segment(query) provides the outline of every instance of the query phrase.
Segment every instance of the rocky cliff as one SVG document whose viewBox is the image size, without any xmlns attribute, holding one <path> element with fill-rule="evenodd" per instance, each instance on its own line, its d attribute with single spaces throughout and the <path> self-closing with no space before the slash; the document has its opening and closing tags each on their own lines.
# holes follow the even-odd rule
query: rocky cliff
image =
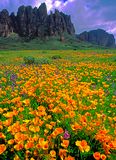
<svg viewBox="0 0 116 160">
<path fill-rule="evenodd" d="M 42 3 L 39 8 L 35 7 L 36 8 L 32 8 L 31 6 L 24 7 L 26 6 L 20 6 L 18 9 L 17 15 L 16 15 L 13 13 L 12 12 L 10 16 L 7 10 L 2 10 L 0 13 L 0 36 L 6 37 L 10 35 L 9 34 L 13 32 L 18 34 L 19 36 L 23 37 L 27 37 L 31 38 L 38 37 L 43 38 L 41 37 L 49 36 L 62 35 L 63 32 L 67 32 L 69 34 L 74 34 L 75 32 L 73 24 L 72 24 L 70 16 L 63 14 L 65 13 L 60 12 L 57 10 L 56 9 L 54 13 L 51 12 L 48 16 L 47 12 L 47 8 L 45 3 Z"/>
<path fill-rule="evenodd" d="M 10 19 L 8 11 L 5 9 L 1 11 L 0 14 L 0 36 L 6 37 L 7 36 L 11 33 L 9 32 L 12 32 L 13 29 L 11 23 L 11 19 Z"/>
<path fill-rule="evenodd" d="M 78 35 L 78 37 L 80 40 L 89 42 L 95 44 L 106 47 L 115 47 L 115 39 L 113 35 L 108 33 L 105 31 L 101 29 L 96 29 L 98 30 L 93 30 L 89 32 L 86 32 L 86 31 Z"/>
</svg>

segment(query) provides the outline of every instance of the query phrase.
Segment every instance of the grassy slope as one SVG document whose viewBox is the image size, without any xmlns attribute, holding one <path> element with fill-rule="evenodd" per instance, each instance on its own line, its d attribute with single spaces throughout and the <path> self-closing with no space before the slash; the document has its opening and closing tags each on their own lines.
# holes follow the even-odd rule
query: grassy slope
<svg viewBox="0 0 116 160">
<path fill-rule="evenodd" d="M 46 41 L 44 40 L 36 39 L 30 40 L 32 41 L 27 42 L 22 39 L 15 34 L 14 34 L 9 37 L 5 38 L 0 37 L 0 50 L 19 50 L 23 49 L 28 50 L 39 50 L 37 49 L 42 50 L 40 49 L 49 50 L 67 50 L 72 49 L 70 50 L 85 49 L 94 49 L 101 48 L 101 47 L 94 45 L 91 44 L 86 42 L 81 42 L 74 37 L 76 36 L 72 36 L 70 35 L 64 34 L 65 39 L 63 43 L 62 41 L 61 43 L 60 38 L 59 36 L 53 37 L 49 37 Z"/>
</svg>

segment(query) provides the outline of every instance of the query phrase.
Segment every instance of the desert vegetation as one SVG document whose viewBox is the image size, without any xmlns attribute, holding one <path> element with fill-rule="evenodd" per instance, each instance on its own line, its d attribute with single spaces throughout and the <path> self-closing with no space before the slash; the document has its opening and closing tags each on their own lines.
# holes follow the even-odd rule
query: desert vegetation
<svg viewBox="0 0 116 160">
<path fill-rule="evenodd" d="M 116 156 L 116 55 L 115 50 L 110 50 L 102 51 L 97 50 L 79 51 L 46 51 L 38 51 L 34 50 L 27 51 L 0 51 L 0 159 L 19 160 L 91 160 L 114 160 Z"/>
</svg>

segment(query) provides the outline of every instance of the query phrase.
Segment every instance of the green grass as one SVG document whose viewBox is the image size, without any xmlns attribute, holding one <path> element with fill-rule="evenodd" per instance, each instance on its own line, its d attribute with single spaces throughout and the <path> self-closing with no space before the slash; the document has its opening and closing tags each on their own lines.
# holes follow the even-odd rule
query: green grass
<svg viewBox="0 0 116 160">
<path fill-rule="evenodd" d="M 75 36 L 64 34 L 64 41 L 62 42 L 60 41 L 60 37 L 58 36 L 53 37 L 49 37 L 45 40 L 44 40 L 37 38 L 30 40 L 30 41 L 20 37 L 18 35 L 14 34 L 13 34 L 6 38 L 0 37 L 0 50 L 44 50 L 71 50 L 88 49 L 96 49 L 103 48 L 105 47 L 100 47 L 96 45 L 94 45 L 90 43 L 79 41 Z"/>
<path fill-rule="evenodd" d="M 86 62 L 91 61 L 91 62 L 95 61 L 106 62 L 116 62 L 116 50 L 80 50 L 76 51 L 72 50 L 40 50 L 19 50 L 15 51 L 11 50 L 1 50 L 0 53 L 0 64 L 22 64 L 23 62 L 23 58 L 27 56 L 32 56 L 36 58 L 40 58 L 44 57 L 51 58 L 52 60 L 52 56 L 56 55 L 60 55 L 62 59 L 68 60 L 74 62 L 79 62 L 81 61 Z M 99 54 L 111 54 L 113 55 L 105 58 L 104 57 L 95 56 Z M 89 59 L 87 55 L 88 55 L 90 54 Z M 83 56 L 80 56 L 80 54 L 83 54 Z M 85 54 L 85 57 L 84 55 Z"/>
</svg>

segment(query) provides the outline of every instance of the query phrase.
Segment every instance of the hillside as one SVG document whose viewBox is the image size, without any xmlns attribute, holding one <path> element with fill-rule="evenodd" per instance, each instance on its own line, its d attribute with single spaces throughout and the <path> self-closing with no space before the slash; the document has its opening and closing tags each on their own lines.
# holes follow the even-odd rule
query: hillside
<svg viewBox="0 0 116 160">
<path fill-rule="evenodd" d="M 16 34 L 12 34 L 8 37 L 0 37 L 0 50 L 21 50 L 19 49 L 26 50 L 58 50 L 71 50 L 88 49 L 97 49 L 97 48 L 101 49 L 105 47 L 100 47 L 96 45 L 94 45 L 90 43 L 81 41 L 77 39 L 75 35 L 71 36 L 73 35 L 64 34 L 64 39 L 65 40 L 61 41 L 60 36 L 48 37 L 47 39 L 43 39 L 37 38 L 30 40 L 20 37 Z"/>
</svg>

